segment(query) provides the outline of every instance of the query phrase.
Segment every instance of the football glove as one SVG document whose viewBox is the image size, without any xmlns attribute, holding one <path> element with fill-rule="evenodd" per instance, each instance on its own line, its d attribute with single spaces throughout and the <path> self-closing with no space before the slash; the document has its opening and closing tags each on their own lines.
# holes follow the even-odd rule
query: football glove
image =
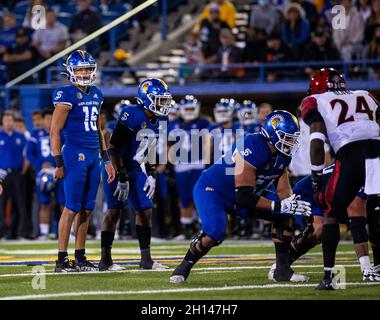
<svg viewBox="0 0 380 320">
<path fill-rule="evenodd" d="M 323 189 L 323 177 L 322 172 L 319 172 L 313 171 L 311 177 L 312 187 L 314 195 L 314 199 L 320 209 L 326 209 L 327 207 Z"/>
<path fill-rule="evenodd" d="M 149 175 L 146 180 L 143 190 L 148 192 L 146 196 L 151 200 L 152 200 L 154 196 L 156 183 L 156 179 L 153 176 Z"/>
<path fill-rule="evenodd" d="M 301 197 L 294 194 L 289 197 L 279 202 L 274 202 L 272 206 L 272 212 L 275 214 L 288 214 L 295 215 L 310 216 L 311 214 L 311 205 L 310 203 L 305 201 L 299 200 Z"/>
<path fill-rule="evenodd" d="M 125 168 L 120 168 L 117 172 L 118 183 L 115 191 L 113 195 L 115 197 L 117 197 L 118 201 L 126 201 L 128 198 L 129 191 L 129 187 L 128 176 L 126 171 Z"/>
</svg>

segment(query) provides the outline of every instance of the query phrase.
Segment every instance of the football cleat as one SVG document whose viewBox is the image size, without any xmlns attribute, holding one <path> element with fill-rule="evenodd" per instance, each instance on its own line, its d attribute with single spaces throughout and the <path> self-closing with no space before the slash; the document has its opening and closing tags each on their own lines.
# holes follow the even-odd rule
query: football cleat
<svg viewBox="0 0 380 320">
<path fill-rule="evenodd" d="M 124 268 L 119 265 L 113 263 L 112 260 L 108 262 L 103 260 L 100 260 L 98 265 L 99 271 L 122 271 L 126 269 Z"/>
<path fill-rule="evenodd" d="M 370 268 L 366 268 L 362 271 L 363 275 L 363 281 L 380 281 L 380 276 L 379 272 L 377 272 L 375 267 L 368 267 Z M 380 269 L 380 268 L 378 268 L 376 269 Z M 379 267 L 378 265 L 377 267 Z"/>
<path fill-rule="evenodd" d="M 276 269 L 276 264 L 273 264 L 269 272 L 268 273 L 268 280 L 277 282 L 278 281 L 302 282 L 307 282 L 309 279 L 309 277 L 299 274 L 295 273 L 293 269 L 289 268 L 285 269 Z"/>
<path fill-rule="evenodd" d="M 140 269 L 149 270 L 163 270 L 168 269 L 168 266 L 162 264 L 157 262 L 147 262 L 147 263 L 140 261 Z"/>
<path fill-rule="evenodd" d="M 333 279 L 323 279 L 315 289 L 318 290 L 335 290 L 334 283 L 333 284 Z"/>
<path fill-rule="evenodd" d="M 77 272 L 77 270 L 74 265 L 73 265 L 71 261 L 67 260 L 66 260 L 63 262 L 56 261 L 56 264 L 54 272 L 59 273 L 64 272 L 62 273 L 71 272 Z"/>
<path fill-rule="evenodd" d="M 173 272 L 170 278 L 170 283 L 184 283 L 189 275 L 190 274 L 191 266 L 193 266 L 189 263 L 185 261 L 182 261 L 181 264 L 179 264 Z"/>
<path fill-rule="evenodd" d="M 76 258 L 73 262 L 74 267 L 75 267 L 78 272 L 92 272 L 99 271 L 99 268 L 93 264 L 93 263 L 88 260 L 87 259 L 82 262 L 79 262 Z"/>
</svg>

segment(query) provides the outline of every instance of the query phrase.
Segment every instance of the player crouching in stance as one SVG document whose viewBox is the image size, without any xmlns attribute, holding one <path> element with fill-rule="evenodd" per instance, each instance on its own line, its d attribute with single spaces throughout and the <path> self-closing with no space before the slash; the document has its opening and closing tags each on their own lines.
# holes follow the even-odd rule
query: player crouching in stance
<svg viewBox="0 0 380 320">
<path fill-rule="evenodd" d="M 105 162 L 109 182 L 115 178 L 115 173 L 109 161 L 103 136 L 99 123 L 100 108 L 103 101 L 103 94 L 97 87 L 92 85 L 95 80 L 96 64 L 91 55 L 84 51 L 78 50 L 70 55 L 66 62 L 66 68 L 69 74 L 71 85 L 58 88 L 53 94 L 53 101 L 55 108 L 53 116 L 50 134 L 52 151 L 56 161 L 55 179 L 64 179 L 65 206 L 60 219 L 58 228 L 59 232 L 58 243 L 59 251 L 55 271 L 60 272 L 85 271 L 96 271 L 97 267 L 87 260 L 85 254 L 85 247 L 90 215 L 94 208 L 100 177 L 99 152 Z M 70 263 L 67 252 L 70 232 L 75 217 L 75 224 L 74 228 L 75 236 L 75 259 L 74 264 Z M 62 130 L 66 142 L 62 148 L 60 135 Z"/>
<path fill-rule="evenodd" d="M 150 251 L 151 237 L 151 223 L 153 203 L 157 175 L 155 165 L 148 163 L 145 159 L 156 141 L 161 121 L 167 121 L 167 117 L 171 104 L 172 96 L 166 83 L 159 79 L 146 79 L 139 85 L 137 105 L 124 106 L 120 113 L 119 118 L 110 140 L 110 146 L 108 150 L 113 165 L 117 174 L 117 180 L 110 184 L 104 183 L 105 195 L 109 209 L 103 221 L 103 227 L 101 235 L 101 259 L 99 265 L 100 271 L 113 270 L 121 270 L 118 266 L 112 263 L 111 249 L 114 238 L 117 223 L 119 219 L 123 202 L 128 199 L 136 211 L 136 230 L 141 252 L 140 269 L 162 269 L 166 267 L 152 260 Z M 154 137 L 143 138 L 149 132 L 154 134 Z"/>
<path fill-rule="evenodd" d="M 310 204 L 297 198 L 292 192 L 288 179 L 287 168 L 291 160 L 291 156 L 298 145 L 298 140 L 300 133 L 297 119 L 291 114 L 285 111 L 275 111 L 268 115 L 261 133 L 250 134 L 239 140 L 236 146 L 218 161 L 202 173 L 194 188 L 194 200 L 202 222 L 202 231 L 192 242 L 188 251 L 181 264 L 177 266 L 170 278 L 171 283 L 181 283 L 185 281 L 196 262 L 206 254 L 213 247 L 218 245 L 224 240 L 227 223 L 227 212 L 233 211 L 237 205 L 239 212 L 246 211 L 247 215 L 273 221 L 272 237 L 275 244 L 276 254 L 276 269 L 274 273 L 274 278 L 279 281 L 307 281 L 306 277 L 294 273 L 289 264 L 289 250 L 292 237 L 291 220 L 291 215 L 311 215 Z M 276 193 L 268 190 L 275 185 Z"/>
<path fill-rule="evenodd" d="M 372 240 L 371 243 L 373 251 L 374 267 L 371 266 L 369 255 L 368 242 L 369 239 L 373 240 L 377 236 L 372 225 L 373 217 L 376 217 L 376 213 L 368 202 L 366 207 L 366 196 L 361 189 L 347 209 L 347 214 L 348 220 L 352 234 L 356 254 L 359 260 L 361 269 L 363 276 L 363 280 L 374 281 L 380 281 L 380 257 Z M 292 241 L 290 251 L 290 264 L 293 263 L 315 246 L 321 244 L 324 212 L 318 206 L 313 197 L 312 179 L 310 174 L 295 184 L 293 188 L 293 192 L 301 197 L 301 199 L 310 203 L 312 208 L 312 216 L 307 218 L 306 226 L 301 234 Z M 323 170 L 323 189 L 325 190 L 329 179 L 334 169 L 334 164 Z M 296 215 L 295 219 L 300 226 L 304 225 L 304 218 Z M 274 281 L 273 276 L 275 265 L 273 265 L 268 274 L 268 279 Z M 370 222 L 369 235 L 366 228 L 367 220 Z"/>
</svg>

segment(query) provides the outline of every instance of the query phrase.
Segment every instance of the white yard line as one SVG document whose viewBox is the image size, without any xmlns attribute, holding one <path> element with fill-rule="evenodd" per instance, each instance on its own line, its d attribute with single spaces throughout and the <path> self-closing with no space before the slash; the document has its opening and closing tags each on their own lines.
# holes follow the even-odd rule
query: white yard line
<svg viewBox="0 0 380 320">
<path fill-rule="evenodd" d="M 241 290 L 262 289 L 283 288 L 306 287 L 313 287 L 317 286 L 317 283 L 310 284 L 279 284 L 257 285 L 232 286 L 216 287 L 192 288 L 167 289 L 157 290 L 152 290 L 118 291 L 91 291 L 58 293 L 34 295 L 8 296 L 0 298 L 0 300 L 14 300 L 37 299 L 47 299 L 52 298 L 73 297 L 88 296 L 109 295 L 139 295 L 173 293 L 201 292 L 216 291 L 234 291 Z M 341 285 L 352 286 L 363 286 L 380 285 L 380 282 L 376 283 L 352 282 L 346 283 L 341 283 Z"/>
<path fill-rule="evenodd" d="M 102 275 L 120 273 L 129 273 L 152 272 L 172 272 L 174 269 L 154 270 L 147 270 L 133 269 L 131 270 L 117 271 L 95 272 L 81 272 L 59 273 L 55 273 L 52 271 L 48 271 L 44 274 L 47 276 L 70 276 L 68 275 L 78 276 L 90 274 L 97 274 Z M 214 271 L 219 271 L 224 270 L 228 271 L 241 270 L 250 270 L 265 269 L 269 270 L 270 265 L 266 266 L 252 266 L 218 267 L 202 267 L 194 268 L 191 272 Z M 29 272 L 28 273 L 10 274 L 0 274 L 0 278 L 25 277 L 35 276 L 38 273 Z M 292 268 L 323 268 L 323 265 L 304 265 L 300 264 L 292 266 Z M 353 267 L 359 267 L 361 264 L 340 264 L 336 266 Z M 38 275 L 43 275 L 39 272 Z"/>
</svg>

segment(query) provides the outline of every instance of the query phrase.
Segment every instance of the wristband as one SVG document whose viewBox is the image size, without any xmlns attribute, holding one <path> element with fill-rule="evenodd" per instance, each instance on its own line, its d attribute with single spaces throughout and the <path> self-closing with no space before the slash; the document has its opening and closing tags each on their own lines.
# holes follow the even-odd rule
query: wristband
<svg viewBox="0 0 380 320">
<path fill-rule="evenodd" d="M 54 156 L 54 158 L 56 163 L 56 167 L 59 168 L 64 167 L 64 164 L 62 155 L 58 155 Z"/>
<path fill-rule="evenodd" d="M 108 162 L 110 162 L 110 160 L 107 150 L 103 150 L 102 152 L 101 150 L 101 154 L 100 152 L 102 160 L 107 163 Z"/>
<path fill-rule="evenodd" d="M 123 166 L 122 168 L 118 169 L 116 173 L 117 177 L 119 182 L 124 183 L 127 181 L 128 181 L 128 175 L 126 170 Z"/>
<path fill-rule="evenodd" d="M 279 201 L 272 201 L 271 208 L 272 209 L 272 213 L 280 213 L 281 211 L 281 202 Z"/>
<path fill-rule="evenodd" d="M 148 176 L 152 176 L 155 179 L 157 179 L 157 174 L 155 165 L 151 165 L 147 163 L 145 164 L 146 170 L 148 172 L 146 172 Z"/>
</svg>

